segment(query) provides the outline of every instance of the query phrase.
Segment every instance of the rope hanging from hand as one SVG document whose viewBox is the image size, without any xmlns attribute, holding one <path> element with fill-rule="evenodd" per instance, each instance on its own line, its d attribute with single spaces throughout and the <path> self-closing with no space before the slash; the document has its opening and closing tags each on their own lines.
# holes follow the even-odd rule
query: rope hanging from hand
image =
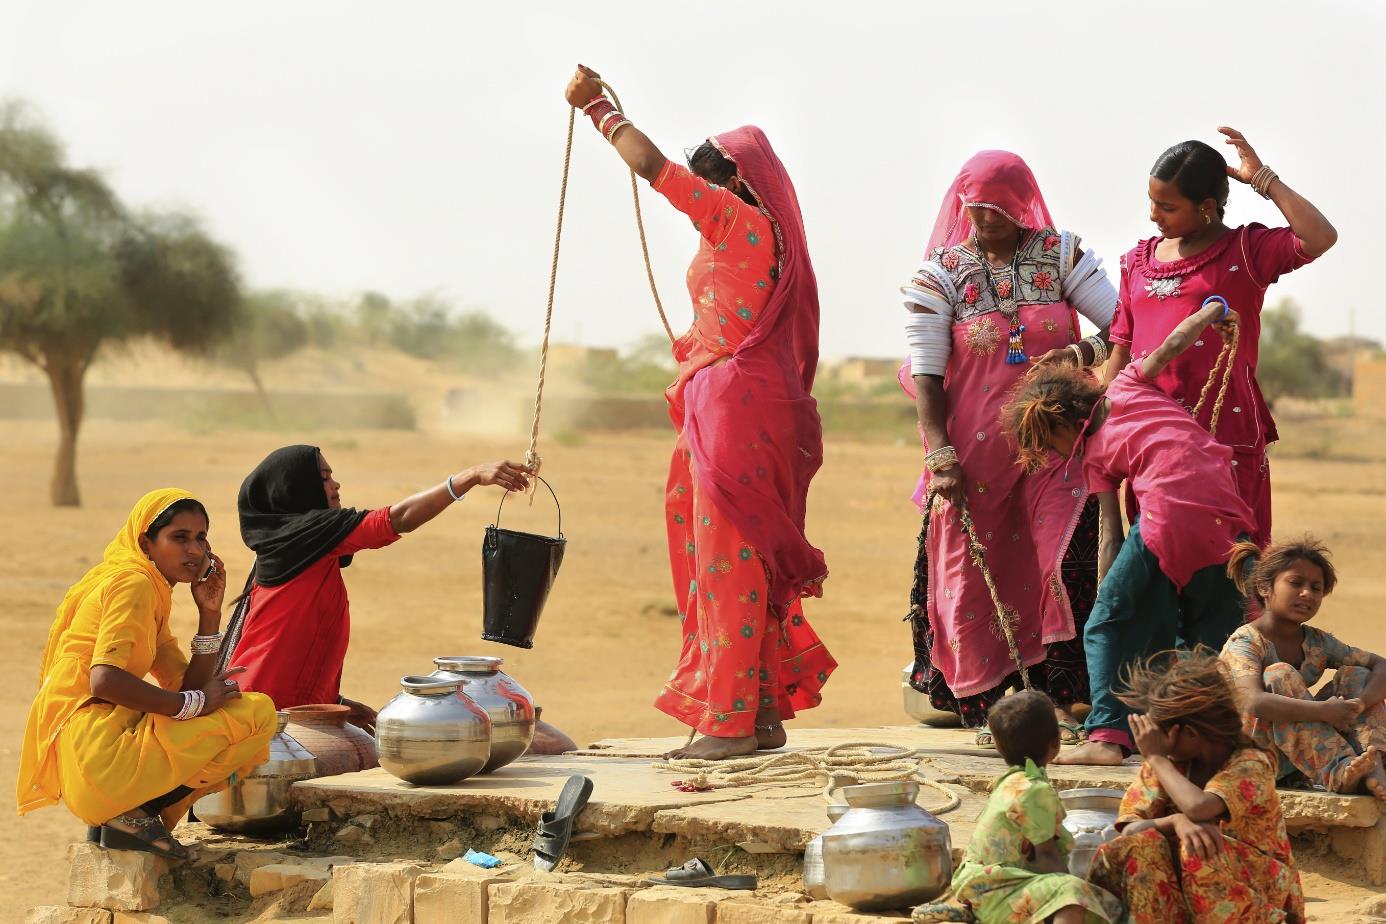
<svg viewBox="0 0 1386 924">
<path fill-rule="evenodd" d="M 996 624 L 1002 638 L 1006 641 L 1010 655 L 1017 668 L 1025 690 L 1033 690 L 1027 668 L 1023 663 L 1013 631 L 1019 620 L 1019 613 L 1002 601 L 986 559 L 987 550 L 979 540 L 975 525 L 965 504 L 957 505 L 960 520 L 968 539 L 970 558 L 981 574 L 989 591 L 995 611 Z M 932 487 L 927 493 L 924 505 L 922 532 L 927 539 L 930 522 L 940 495 Z"/>
<path fill-rule="evenodd" d="M 1237 353 L 1239 340 L 1239 326 L 1235 322 L 1224 324 L 1220 332 L 1224 342 L 1219 354 L 1201 391 L 1199 399 L 1191 413 L 1197 419 L 1205 404 L 1214 383 L 1218 378 L 1221 370 L 1221 381 L 1212 411 L 1209 426 L 1210 433 L 1215 434 L 1231 378 L 1232 366 Z M 1201 308 L 1206 308 L 1210 303 L 1219 302 L 1224 306 L 1225 313 L 1230 307 L 1223 297 L 1215 295 L 1204 300 Z"/>
<path fill-rule="evenodd" d="M 575 124 L 577 109 L 570 108 L 567 129 L 555 234 L 546 306 L 546 313 L 530 443 L 524 461 L 538 474 L 543 459 L 538 452 L 538 443 L 555 292 Z M 636 220 L 647 276 L 661 321 L 671 342 L 676 339 L 665 314 L 655 281 L 644 227 L 635 172 L 632 168 L 630 175 Z M 620 101 L 614 89 L 604 81 L 597 80 L 604 90 L 610 94 L 615 105 L 620 109 Z"/>
</svg>

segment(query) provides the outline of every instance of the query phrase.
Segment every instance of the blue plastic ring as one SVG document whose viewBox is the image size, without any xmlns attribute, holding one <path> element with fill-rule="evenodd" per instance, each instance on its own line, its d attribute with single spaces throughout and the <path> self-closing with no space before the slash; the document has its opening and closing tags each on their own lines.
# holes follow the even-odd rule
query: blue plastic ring
<svg viewBox="0 0 1386 924">
<path fill-rule="evenodd" d="M 1214 295 L 1205 299 L 1200 308 L 1206 308 L 1210 303 L 1219 302 L 1223 305 L 1223 311 L 1220 320 L 1226 319 L 1230 311 L 1230 305 L 1224 297 L 1218 295 Z"/>
</svg>

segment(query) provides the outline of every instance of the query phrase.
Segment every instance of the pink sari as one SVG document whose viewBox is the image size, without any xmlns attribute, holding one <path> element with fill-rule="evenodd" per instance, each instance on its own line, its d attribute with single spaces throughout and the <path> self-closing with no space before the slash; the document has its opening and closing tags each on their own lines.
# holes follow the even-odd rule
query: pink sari
<svg viewBox="0 0 1386 924">
<path fill-rule="evenodd" d="M 985 547 L 1001 600 L 1020 614 L 1014 633 L 1022 661 L 1028 669 L 1046 660 L 1048 645 L 1075 638 L 1074 615 L 1060 570 L 1087 495 L 1079 476 L 1067 481 L 1057 459 L 1038 473 L 1024 473 L 1001 429 L 998 418 L 1010 390 L 1031 366 L 1005 363 L 1008 321 L 993 304 L 973 252 L 961 246 L 973 233 L 964 208 L 975 205 L 994 209 L 1028 230 L 1020 245 L 1019 279 L 1013 281 L 1026 355 L 1033 357 L 1079 340 L 1077 314 L 1063 299 L 1060 239 L 1031 171 L 1018 156 L 1002 151 L 984 151 L 967 161 L 945 197 L 926 256 L 959 283 L 955 291 L 943 292 L 955 306 L 951 353 L 942 383 L 947 397 L 947 427 L 967 480 L 967 505 Z M 991 691 L 1018 670 L 998 625 L 995 606 L 979 570 L 973 565 L 957 511 L 945 505 L 931 522 L 927 551 L 929 573 L 927 614 L 935 639 L 931 657 L 957 698 Z M 911 396 L 915 395 L 909 361 L 900 369 L 900 383 Z M 925 471 L 912 498 L 922 505 L 930 477 Z"/>
<path fill-rule="evenodd" d="M 803 596 L 820 596 L 827 570 L 823 555 L 804 535 L 807 490 L 822 461 L 822 426 L 811 391 L 818 358 L 819 306 L 816 279 L 808 254 L 803 223 L 795 191 L 788 175 L 760 128 L 745 126 L 711 139 L 736 166 L 738 175 L 768 211 L 778 240 L 778 281 L 757 323 L 728 359 L 702 369 L 686 384 L 674 424 L 682 428 L 702 490 L 763 557 L 769 572 L 769 604 L 783 617 L 786 606 Z"/>
</svg>

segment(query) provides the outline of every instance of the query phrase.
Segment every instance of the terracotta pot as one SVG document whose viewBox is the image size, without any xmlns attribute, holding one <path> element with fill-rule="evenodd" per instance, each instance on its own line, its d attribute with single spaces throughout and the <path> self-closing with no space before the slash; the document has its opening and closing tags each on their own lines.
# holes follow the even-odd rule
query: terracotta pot
<svg viewBox="0 0 1386 924">
<path fill-rule="evenodd" d="M 373 736 L 346 721 L 350 711 L 349 706 L 334 704 L 315 704 L 287 708 L 284 712 L 288 715 L 289 733 L 314 755 L 317 763 L 317 777 L 331 776 L 373 768 L 379 765 Z"/>
</svg>

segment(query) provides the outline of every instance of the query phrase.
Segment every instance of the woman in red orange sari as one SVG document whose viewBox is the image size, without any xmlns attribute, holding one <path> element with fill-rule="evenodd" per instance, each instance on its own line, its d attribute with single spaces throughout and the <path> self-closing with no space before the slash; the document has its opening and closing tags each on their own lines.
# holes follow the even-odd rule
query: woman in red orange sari
<svg viewBox="0 0 1386 924">
<path fill-rule="evenodd" d="M 803 616 L 801 598 L 820 595 L 827 571 L 823 556 L 803 535 L 808 485 L 822 461 L 821 425 L 811 391 L 818 355 L 818 296 L 793 183 L 762 132 L 751 125 L 711 138 L 689 156 L 690 170 L 670 161 L 604 97 L 595 73 L 580 66 L 565 92 L 568 103 L 583 110 L 630 168 L 690 219 L 702 240 L 686 277 L 694 308 L 693 326 L 672 345 L 680 371 L 665 393 L 677 435 L 665 498 L 673 580 L 683 629 L 682 658 L 656 700 L 656 707 L 702 733 L 703 738 L 668 756 L 723 759 L 785 744 L 783 721 L 821 701 L 820 689 L 836 665 Z"/>
</svg>

